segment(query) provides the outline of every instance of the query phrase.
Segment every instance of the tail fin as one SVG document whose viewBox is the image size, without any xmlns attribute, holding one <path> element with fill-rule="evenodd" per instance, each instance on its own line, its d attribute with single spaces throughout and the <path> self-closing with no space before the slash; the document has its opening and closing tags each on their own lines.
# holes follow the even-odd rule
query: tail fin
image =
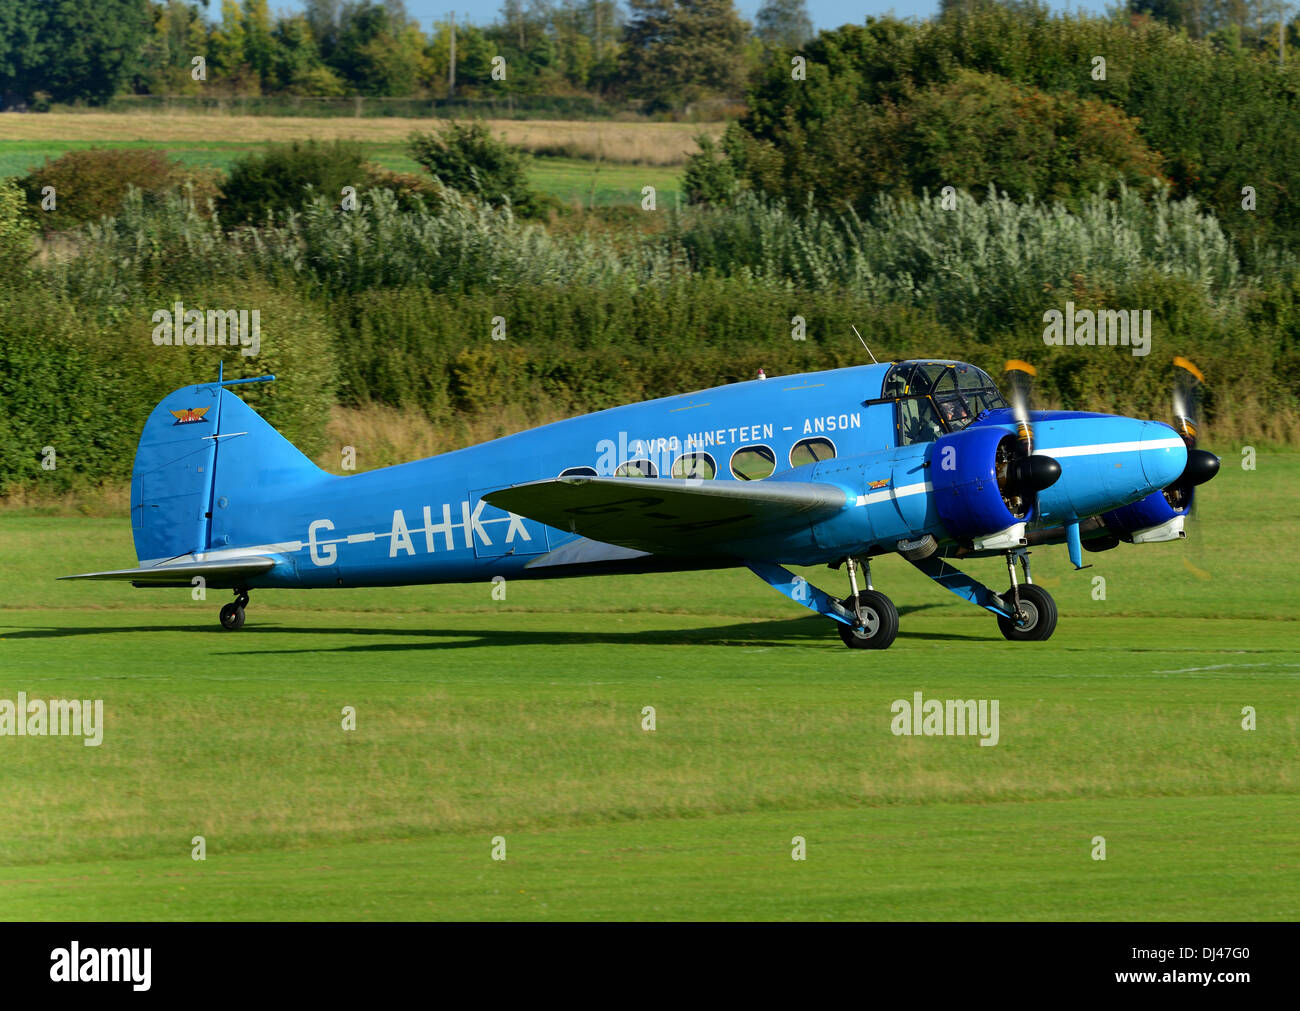
<svg viewBox="0 0 1300 1011">
<path fill-rule="evenodd" d="M 131 501 L 136 556 L 143 567 L 225 548 L 259 544 L 275 540 L 273 503 L 291 501 L 309 484 L 327 476 L 237 396 L 217 384 L 202 384 L 175 390 L 157 405 L 144 426 L 134 462 Z"/>
</svg>

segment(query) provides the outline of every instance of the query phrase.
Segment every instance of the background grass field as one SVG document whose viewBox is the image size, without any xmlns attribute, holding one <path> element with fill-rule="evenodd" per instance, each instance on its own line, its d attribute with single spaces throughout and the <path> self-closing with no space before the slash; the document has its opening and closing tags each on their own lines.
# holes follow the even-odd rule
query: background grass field
<svg viewBox="0 0 1300 1011">
<path fill-rule="evenodd" d="M 360 144 L 368 159 L 394 171 L 419 172 L 419 166 L 406 151 L 406 139 L 411 133 L 438 130 L 445 121 L 428 118 L 318 119 L 187 114 L 153 116 L 101 113 L 90 115 L 7 116 L 0 132 L 0 177 L 20 175 L 71 150 L 90 148 L 159 148 L 186 165 L 228 168 L 234 161 L 275 141 L 349 139 Z M 701 132 L 718 133 L 719 126 L 689 124 L 488 120 L 492 132 L 538 155 L 532 164 L 531 183 L 535 189 L 554 195 L 567 205 L 598 206 L 639 205 L 644 185 L 655 186 L 662 207 L 669 207 L 679 196 L 682 168 L 688 155 L 698 150 L 693 138 Z"/>
<path fill-rule="evenodd" d="M 54 575 L 126 565 L 133 559 L 127 520 L 0 513 L 0 696 L 103 698 L 107 724 L 101 748 L 57 738 L 0 738 L 0 915 L 7 918 L 926 919 L 1293 919 L 1300 914 L 1300 651 L 1295 646 L 1300 597 L 1283 556 L 1300 533 L 1295 503 L 1300 457 L 1263 454 L 1251 472 L 1226 452 L 1223 473 L 1204 493 L 1193 541 L 1090 555 L 1095 568 L 1072 573 L 1060 548 L 1034 552 L 1036 578 L 1058 598 L 1062 625 L 1048 644 L 1007 644 L 982 612 L 958 602 L 895 558 L 877 563 L 874 582 L 899 603 L 903 629 L 886 654 L 846 651 L 826 621 L 803 613 L 744 571 L 509 584 L 504 603 L 482 586 L 255 593 L 244 631 L 224 634 L 214 620 L 225 593 L 194 603 L 186 591 L 53 582 Z M 981 748 L 975 738 L 903 738 L 888 732 L 892 699 L 998 698 L 1001 743 Z M 1000 588 L 1001 565 L 984 561 L 969 568 Z M 843 574 L 808 570 L 808 577 L 839 593 Z M 341 707 L 357 707 L 357 731 L 340 729 Z M 190 859 L 192 836 L 206 836 L 207 861 Z M 807 861 L 790 859 L 792 837 L 807 839 Z M 656 707 L 657 730 L 641 730 L 642 707 Z M 1107 861 L 1090 859 L 1095 835 L 1106 837 Z M 1258 729 L 1242 730 L 1242 706 L 1256 708 Z M 489 858 L 496 835 L 506 837 L 507 860 Z M 1093 600 L 1096 575 L 1105 576 L 1105 600 Z"/>
</svg>

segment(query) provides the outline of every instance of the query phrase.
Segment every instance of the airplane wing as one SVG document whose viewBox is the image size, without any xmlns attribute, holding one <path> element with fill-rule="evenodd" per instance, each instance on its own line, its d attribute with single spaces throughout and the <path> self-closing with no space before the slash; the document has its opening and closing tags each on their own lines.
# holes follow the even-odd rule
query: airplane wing
<svg viewBox="0 0 1300 1011">
<path fill-rule="evenodd" d="M 579 538 L 530 561 L 525 564 L 526 569 L 581 565 L 627 561 L 649 556 L 649 552 L 594 541 L 588 538 Z"/>
<path fill-rule="evenodd" d="M 703 550 L 717 553 L 727 542 L 780 533 L 830 517 L 850 503 L 848 494 L 836 486 L 818 483 L 769 481 L 757 482 L 608 477 L 567 477 L 520 484 L 483 496 L 488 503 L 565 531 L 577 532 L 586 538 L 635 550 L 663 554 L 693 554 Z"/>
<path fill-rule="evenodd" d="M 208 583 L 232 583 L 240 579 L 264 573 L 275 565 L 275 559 L 265 556 L 193 562 L 129 569 L 104 571 L 57 577 L 62 579 L 128 580 L 137 586 L 191 586 L 193 578 L 201 576 Z"/>
</svg>

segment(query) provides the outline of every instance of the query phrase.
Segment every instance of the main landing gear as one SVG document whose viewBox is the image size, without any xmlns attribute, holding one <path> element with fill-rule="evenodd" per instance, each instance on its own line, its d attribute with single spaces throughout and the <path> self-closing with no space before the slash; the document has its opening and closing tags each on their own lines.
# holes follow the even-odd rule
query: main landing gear
<svg viewBox="0 0 1300 1011">
<path fill-rule="evenodd" d="M 854 624 L 836 623 L 837 630 L 846 647 L 860 649 L 886 649 L 892 644 L 898 632 L 899 624 L 899 613 L 890 598 L 871 587 L 869 559 L 862 559 L 861 565 L 867 588 L 859 591 L 857 575 L 858 561 L 851 556 L 845 559 L 852 593 L 841 605 L 855 618 Z"/>
<path fill-rule="evenodd" d="M 1058 615 L 1055 601 L 1046 590 L 1032 583 L 1027 550 L 1021 549 L 1007 552 L 1007 566 L 1011 586 L 1003 596 L 1003 601 L 1010 616 L 996 615 L 997 623 L 1002 635 L 1009 641 L 1044 641 L 1052 635 L 1056 627 Z M 1017 556 L 1022 566 L 1025 582 L 1018 585 L 1015 566 Z"/>
<path fill-rule="evenodd" d="M 1027 550 L 1021 546 L 1005 553 L 1011 587 L 1001 596 L 949 563 L 948 558 L 933 550 L 915 550 L 915 542 L 899 542 L 899 554 L 928 577 L 957 596 L 994 614 L 1002 635 L 1010 641 L 1044 641 L 1053 634 L 1057 621 L 1057 606 L 1048 592 L 1032 583 Z M 831 563 L 830 568 L 846 565 L 851 591 L 848 599 L 837 599 L 781 566 L 770 562 L 752 561 L 745 563 L 755 574 L 791 600 L 834 621 L 844 645 L 856 649 L 886 649 L 894 642 L 899 630 L 899 613 L 890 598 L 872 588 L 868 556 L 849 556 Z M 1023 568 L 1023 582 L 1017 579 L 1016 562 Z M 866 587 L 860 587 L 859 574 Z"/>
<path fill-rule="evenodd" d="M 243 625 L 245 620 L 245 609 L 249 602 L 249 594 L 247 589 L 240 589 L 236 591 L 236 599 L 222 607 L 220 611 L 220 623 L 223 629 L 232 631 L 240 629 Z"/>
<path fill-rule="evenodd" d="M 1019 547 L 1006 552 L 1010 588 L 1000 596 L 950 563 L 937 553 L 921 558 L 904 556 L 909 562 L 934 581 L 959 597 L 985 609 L 995 615 L 1001 634 L 1010 641 L 1044 641 L 1055 631 L 1057 620 L 1057 606 L 1048 592 L 1032 583 L 1027 549 Z M 1016 566 L 1017 560 L 1023 570 L 1024 582 L 1017 580 Z"/>
</svg>

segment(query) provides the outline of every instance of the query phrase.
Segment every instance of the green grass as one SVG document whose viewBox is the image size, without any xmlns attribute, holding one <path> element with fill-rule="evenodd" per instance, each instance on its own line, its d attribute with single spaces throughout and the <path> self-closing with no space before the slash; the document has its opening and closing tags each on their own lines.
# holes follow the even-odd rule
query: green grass
<svg viewBox="0 0 1300 1011">
<path fill-rule="evenodd" d="M 107 725 L 98 749 L 67 738 L 0 738 L 0 916 L 9 918 L 898 919 L 1294 919 L 1300 912 L 1295 825 L 1300 818 L 1300 655 L 1296 643 L 1297 588 L 1280 567 L 1300 528 L 1293 508 L 1300 457 L 1263 455 L 1257 472 L 1242 472 L 1232 456 L 1204 495 L 1193 541 L 1090 555 L 1095 569 L 1070 573 L 1061 548 L 1035 551 L 1036 575 L 1061 602 L 1062 624 L 1048 644 L 1007 644 L 982 612 L 958 602 L 895 558 L 876 565 L 875 584 L 899 602 L 903 630 L 888 653 L 848 652 L 831 629 L 741 572 L 509 584 L 507 602 L 492 601 L 488 586 L 255 593 L 244 631 L 214 630 L 221 593 L 195 603 L 185 591 L 53 582 L 53 575 L 130 564 L 127 521 L 0 513 L 0 696 L 103 698 Z M 975 739 L 893 737 L 889 703 L 917 691 L 929 698 L 998 698 L 1001 742 L 981 748 Z M 193 835 L 206 836 L 208 860 L 189 859 Z M 340 729 L 342 706 L 357 707 L 357 731 Z M 507 861 L 490 860 L 492 837 L 506 837 Z M 790 859 L 792 837 L 807 839 L 808 860 Z M 1107 861 L 1090 859 L 1093 836 L 1106 837 Z M 1107 600 L 1092 600 L 1093 576 L 1107 576 Z M 642 707 L 656 707 L 657 730 L 641 730 Z M 1242 730 L 1242 706 L 1256 708 L 1258 729 Z M 838 591 L 842 573 L 806 573 Z M 969 566 L 1000 587 L 998 565 Z"/>
<path fill-rule="evenodd" d="M 578 201 L 583 207 L 641 205 L 643 186 L 656 186 L 658 210 L 672 207 L 680 195 L 681 169 L 669 167 L 636 165 L 572 158 L 536 157 L 532 160 L 531 185 L 537 190 L 554 196 L 569 206 Z M 238 159 L 266 147 L 262 142 L 215 141 L 162 143 L 155 141 L 78 141 L 0 140 L 0 177 L 23 175 L 49 158 L 53 160 L 68 151 L 100 147 L 161 149 L 187 166 L 216 167 L 226 171 Z M 407 173 L 421 173 L 420 166 L 407 153 L 404 143 L 359 142 L 368 159 L 389 169 Z"/>
</svg>

